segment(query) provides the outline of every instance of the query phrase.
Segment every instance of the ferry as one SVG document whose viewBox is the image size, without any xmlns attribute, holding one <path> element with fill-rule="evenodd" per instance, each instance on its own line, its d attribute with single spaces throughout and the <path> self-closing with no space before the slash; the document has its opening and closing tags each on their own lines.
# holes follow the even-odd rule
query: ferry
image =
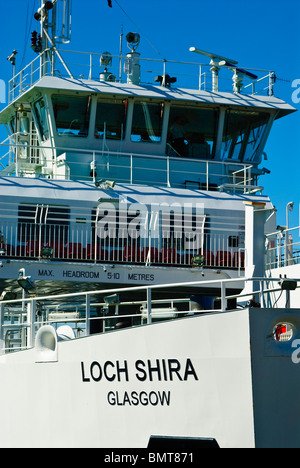
<svg viewBox="0 0 300 468">
<path fill-rule="evenodd" d="M 140 35 L 134 31 L 125 34 L 129 53 L 116 56 L 107 51 L 100 53 L 75 53 L 58 47 L 71 41 L 71 0 L 43 1 L 34 16 L 39 30 L 32 33 L 31 46 L 37 58 L 16 74 L 16 51 L 9 57 L 13 70 L 7 107 L 0 112 L 0 123 L 7 127 L 8 137 L 1 145 L 0 170 L 0 395 L 3 403 L 0 431 L 0 447 L 78 447 L 175 449 L 183 453 L 208 447 L 298 447 L 300 408 L 296 392 L 300 383 L 299 362 L 300 310 L 298 304 L 300 273 L 287 226 L 278 233 L 275 207 L 259 181 L 271 171 L 265 167 L 267 156 L 264 149 L 274 121 L 294 112 L 294 108 L 274 95 L 275 71 L 241 69 L 235 60 L 190 46 L 191 63 L 148 60 L 140 56 Z M 232 77 L 232 88 L 228 90 L 228 76 Z"/>
</svg>

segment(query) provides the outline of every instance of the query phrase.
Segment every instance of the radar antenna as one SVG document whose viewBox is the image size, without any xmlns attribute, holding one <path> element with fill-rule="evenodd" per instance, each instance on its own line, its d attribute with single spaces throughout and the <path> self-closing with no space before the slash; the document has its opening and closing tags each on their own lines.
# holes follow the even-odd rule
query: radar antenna
<svg viewBox="0 0 300 468">
<path fill-rule="evenodd" d="M 220 55 L 213 53 L 204 51 L 199 49 L 195 47 L 190 47 L 189 51 L 202 55 L 209 57 L 212 60 L 210 61 L 212 76 L 212 91 L 214 92 L 218 92 L 218 76 L 220 68 L 219 64 L 221 60 L 222 61 L 225 61 L 232 64 L 237 64 L 239 63 L 231 59 L 226 58 Z"/>
<path fill-rule="evenodd" d="M 234 72 L 233 79 L 233 89 L 234 93 L 240 93 L 242 88 L 243 82 L 243 77 L 245 77 L 249 78 L 253 80 L 257 80 L 258 76 L 248 71 L 241 68 L 235 67 L 233 63 L 229 61 L 225 60 L 223 60 L 219 62 L 219 66 L 221 67 L 225 67 L 233 71 Z"/>
<path fill-rule="evenodd" d="M 220 55 L 200 50 L 192 46 L 189 50 L 196 53 L 206 56 L 210 57 L 211 59 L 210 65 L 212 66 L 211 70 L 213 78 L 212 88 L 213 92 L 218 92 L 218 76 L 220 67 L 226 67 L 234 72 L 233 79 L 233 89 L 234 93 L 241 93 L 243 77 L 246 77 L 255 80 L 258 78 L 256 75 L 236 66 L 238 63 L 237 61 L 224 57 Z"/>
</svg>

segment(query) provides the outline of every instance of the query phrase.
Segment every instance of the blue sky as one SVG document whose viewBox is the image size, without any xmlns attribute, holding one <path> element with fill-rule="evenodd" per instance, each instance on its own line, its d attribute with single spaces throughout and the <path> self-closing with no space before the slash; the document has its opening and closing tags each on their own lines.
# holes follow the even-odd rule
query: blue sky
<svg viewBox="0 0 300 468">
<path fill-rule="evenodd" d="M 193 46 L 236 59 L 242 67 L 275 70 L 278 78 L 275 89 L 275 95 L 283 99 L 299 110 L 300 91 L 300 43 L 299 30 L 300 4 L 299 0 L 253 0 L 249 2 L 234 0 L 216 0 L 212 1 L 192 0 L 112 0 L 113 8 L 109 8 L 107 0 L 73 0 L 72 17 L 72 41 L 68 49 L 102 53 L 107 49 L 113 54 L 119 54 L 119 37 L 122 24 L 125 34 L 130 31 L 137 31 L 141 33 L 142 39 L 139 51 L 145 57 L 184 61 L 197 61 L 195 56 L 189 52 L 189 47 Z M 299 136 L 300 112 L 276 121 L 266 147 L 268 158 L 266 165 L 272 174 L 264 176 L 260 181 L 278 210 L 278 223 L 285 224 L 285 205 L 294 200 L 296 207 L 289 220 L 294 226 L 299 224 L 299 207 L 300 141 Z M 0 78 L 6 82 L 11 78 L 11 66 L 6 59 L 13 49 L 18 49 L 17 68 L 34 59 L 35 55 L 30 46 L 30 32 L 38 27 L 32 16 L 39 4 L 39 0 L 18 0 L 7 2 L 2 0 L 1 11 L 0 50 Z M 3 140 L 6 134 L 1 132 L 0 136 Z M 0 109 L 6 106 L 0 103 Z M 298 88 L 292 87 L 293 82 Z M 205 63 L 205 57 L 200 60 Z"/>
</svg>

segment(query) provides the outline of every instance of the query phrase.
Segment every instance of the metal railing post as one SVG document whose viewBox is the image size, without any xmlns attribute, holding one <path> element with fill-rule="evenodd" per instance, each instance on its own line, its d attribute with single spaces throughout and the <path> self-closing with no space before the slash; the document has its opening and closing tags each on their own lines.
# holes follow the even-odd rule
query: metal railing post
<svg viewBox="0 0 300 468">
<path fill-rule="evenodd" d="M 88 294 L 86 294 L 86 336 L 89 336 L 90 334 L 90 295 Z"/>
<path fill-rule="evenodd" d="M 92 78 L 92 65 L 93 67 L 92 62 L 92 54 L 90 54 L 90 63 L 89 67 L 90 65 L 89 76 L 89 80 L 93 79 Z"/>
<path fill-rule="evenodd" d="M 93 176 L 93 182 L 95 185 L 96 177 L 96 164 L 95 155 L 95 151 L 93 151 L 93 168 L 92 172 Z"/>
<path fill-rule="evenodd" d="M 36 303 L 34 300 L 30 300 L 27 304 L 27 348 L 30 348 L 29 349 L 34 347 L 35 333 L 35 327 L 36 307 Z"/>
<path fill-rule="evenodd" d="M 206 190 L 210 189 L 209 188 L 209 164 L 207 160 L 206 162 Z"/>
<path fill-rule="evenodd" d="M 147 313 L 148 311 L 147 318 L 147 324 L 152 324 L 152 292 L 151 288 L 147 288 Z"/>
<path fill-rule="evenodd" d="M 0 356 L 1 354 L 1 349 L 3 338 L 3 334 L 4 316 L 4 305 L 2 304 L 0 304 Z"/>
<path fill-rule="evenodd" d="M 259 298 L 261 307 L 265 307 L 264 298 L 264 281 L 261 280 L 260 283 L 260 289 Z"/>
<path fill-rule="evenodd" d="M 225 282 L 221 282 L 221 311 L 224 312 L 226 311 L 227 307 L 226 290 L 226 286 Z"/>
</svg>

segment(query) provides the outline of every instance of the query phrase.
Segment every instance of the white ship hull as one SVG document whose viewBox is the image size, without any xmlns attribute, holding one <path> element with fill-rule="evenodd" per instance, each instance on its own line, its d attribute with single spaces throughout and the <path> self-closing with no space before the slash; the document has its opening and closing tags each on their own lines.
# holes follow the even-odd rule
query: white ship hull
<svg viewBox="0 0 300 468">
<path fill-rule="evenodd" d="M 66 342 L 59 342 L 54 350 L 55 362 L 38 362 L 46 359 L 37 348 L 0 357 L 1 384 L 0 395 L 2 403 L 0 433 L 1 447 L 146 447 L 152 435 L 215 439 L 220 447 L 298 447 L 300 438 L 298 395 L 293 391 L 300 386 L 299 368 L 291 359 L 294 350 L 290 342 L 280 344 L 273 339 L 273 326 L 279 321 L 289 319 L 299 331 L 300 310 L 284 310 L 244 309 L 237 311 L 205 315 L 102 334 Z"/>
</svg>

